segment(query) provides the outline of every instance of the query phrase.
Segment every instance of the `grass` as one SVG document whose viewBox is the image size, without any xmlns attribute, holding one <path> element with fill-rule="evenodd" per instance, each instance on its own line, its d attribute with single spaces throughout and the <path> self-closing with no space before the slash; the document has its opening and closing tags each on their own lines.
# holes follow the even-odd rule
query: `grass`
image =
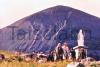
<svg viewBox="0 0 100 67">
<path fill-rule="evenodd" d="M 23 62 L 15 61 L 10 62 L 6 61 L 1 61 L 0 63 L 0 67 L 65 67 L 67 63 L 68 64 L 69 63 L 65 61 L 61 62 L 63 61 L 55 62 L 51 62 L 41 63 L 41 64 L 33 61 L 29 62 L 21 61 Z"/>
<path fill-rule="evenodd" d="M 12 59 L 14 55 L 13 53 L 8 52 L 4 51 L 0 51 L 0 54 L 4 54 L 6 58 L 9 58 L 5 60 L 0 60 L 0 67 L 66 67 L 67 64 L 71 63 L 71 61 L 64 60 L 64 61 L 50 62 L 40 63 L 33 61 L 29 61 L 27 62 L 23 60 L 21 61 L 20 62 L 17 57 L 17 60 L 12 60 Z M 86 65 L 89 67 L 99 67 L 100 67 L 100 63 L 95 62 L 91 62 L 91 64 Z M 89 66 L 89 65 L 90 65 L 91 66 Z"/>
<path fill-rule="evenodd" d="M 11 58 L 6 60 L 0 60 L 0 67 L 64 67 L 69 63 L 71 63 L 65 60 L 63 61 L 54 62 L 50 62 L 40 63 L 33 61 L 28 61 L 30 62 L 23 61 L 19 62 L 18 60 L 11 60 L 11 59 L 14 55 L 13 53 L 8 52 L 4 51 L 0 51 L 0 54 L 4 54 L 6 58 Z"/>
</svg>

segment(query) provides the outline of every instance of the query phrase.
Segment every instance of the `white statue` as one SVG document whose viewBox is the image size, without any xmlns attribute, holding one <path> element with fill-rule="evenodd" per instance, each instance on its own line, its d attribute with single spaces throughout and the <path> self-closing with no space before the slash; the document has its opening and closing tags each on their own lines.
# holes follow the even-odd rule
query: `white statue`
<svg viewBox="0 0 100 67">
<path fill-rule="evenodd" d="M 82 30 L 81 28 L 78 34 L 78 46 L 84 46 L 84 36 L 82 32 Z"/>
<path fill-rule="evenodd" d="M 85 48 L 84 43 L 84 36 L 82 32 L 82 30 L 81 28 L 78 34 L 78 36 L 77 43 L 78 41 L 78 46 L 74 47 L 76 54 L 76 61 L 79 57 L 79 54 L 81 50 L 82 47 L 84 49 Z"/>
</svg>

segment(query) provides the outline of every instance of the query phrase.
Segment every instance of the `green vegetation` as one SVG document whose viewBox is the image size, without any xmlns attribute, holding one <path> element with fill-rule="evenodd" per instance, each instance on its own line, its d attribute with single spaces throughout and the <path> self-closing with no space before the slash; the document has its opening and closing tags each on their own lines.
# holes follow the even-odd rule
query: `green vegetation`
<svg viewBox="0 0 100 67">
<path fill-rule="evenodd" d="M 0 60 L 0 67 L 65 67 L 69 62 L 70 64 L 70 60 L 68 63 L 68 61 L 64 61 L 52 62 L 39 63 L 32 60 L 33 61 L 24 61 L 22 58 L 18 57 L 16 58 L 14 57 L 15 55 L 9 52 L 4 51 L 0 51 L 0 54 L 4 54 L 6 58 L 5 60 Z"/>
<path fill-rule="evenodd" d="M 0 62 L 0 67 L 65 67 L 67 63 L 68 64 L 69 63 L 65 61 L 61 62 L 63 61 L 55 62 L 49 62 L 43 63 L 39 63 L 32 61 L 28 62 L 24 61 L 20 62 L 16 60 L 14 61 L 10 61 L 12 62 L 6 61 L 5 60 Z"/>
<path fill-rule="evenodd" d="M 16 58 L 14 54 L 9 52 L 4 51 L 0 51 L 0 54 L 4 54 L 6 58 L 5 60 L 0 60 L 0 67 L 66 67 L 67 64 L 71 63 L 71 61 L 66 61 L 68 60 L 54 62 L 49 62 L 39 63 L 33 60 L 29 61 L 26 61 L 19 57 Z M 91 63 L 89 67 L 100 67 L 100 63 L 98 64 L 95 62 L 92 63 L 92 65 Z M 89 65 L 89 64 L 88 63 L 88 65 Z"/>
</svg>

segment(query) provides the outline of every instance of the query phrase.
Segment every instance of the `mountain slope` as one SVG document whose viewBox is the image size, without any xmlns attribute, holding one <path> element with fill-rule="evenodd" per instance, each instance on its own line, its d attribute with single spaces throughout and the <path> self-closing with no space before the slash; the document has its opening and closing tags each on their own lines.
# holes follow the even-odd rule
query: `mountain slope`
<svg viewBox="0 0 100 67">
<path fill-rule="evenodd" d="M 53 50 L 57 44 L 59 42 L 63 43 L 65 40 L 68 44 L 68 45 L 70 48 L 76 46 L 77 44 L 77 34 L 81 28 L 84 32 L 85 38 L 85 46 L 86 44 L 89 48 L 88 53 L 89 56 L 97 57 L 95 58 L 100 58 L 100 39 L 100 29 L 99 31 L 100 25 L 100 18 L 98 18 L 94 16 L 88 14 L 76 9 L 64 6 L 54 6 L 56 7 L 52 7 L 39 12 L 29 16 L 17 21 L 13 24 L 7 27 L 0 30 L 0 49 L 2 50 L 19 51 L 25 52 L 40 51 L 48 51 L 46 52 Z"/>
</svg>

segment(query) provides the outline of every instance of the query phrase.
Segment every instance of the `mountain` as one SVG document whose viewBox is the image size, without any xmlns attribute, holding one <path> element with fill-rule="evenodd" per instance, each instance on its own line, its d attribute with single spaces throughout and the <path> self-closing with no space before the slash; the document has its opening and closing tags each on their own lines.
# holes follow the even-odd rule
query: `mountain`
<svg viewBox="0 0 100 67">
<path fill-rule="evenodd" d="M 77 45 L 77 35 L 80 29 L 82 29 L 85 37 L 85 45 L 88 46 L 88 56 L 95 57 L 93 58 L 100 59 L 100 26 L 100 18 L 96 17 L 81 11 L 73 8 L 59 5 L 59 6 L 52 7 L 39 12 L 26 17 L 15 22 L 15 23 L 0 30 L 0 50 L 14 51 L 31 52 L 36 51 L 34 52 L 41 51 L 45 52 L 44 51 L 48 52 L 54 49 L 58 42 L 64 43 L 62 42 L 67 42 L 69 47 L 71 48 Z"/>
</svg>

